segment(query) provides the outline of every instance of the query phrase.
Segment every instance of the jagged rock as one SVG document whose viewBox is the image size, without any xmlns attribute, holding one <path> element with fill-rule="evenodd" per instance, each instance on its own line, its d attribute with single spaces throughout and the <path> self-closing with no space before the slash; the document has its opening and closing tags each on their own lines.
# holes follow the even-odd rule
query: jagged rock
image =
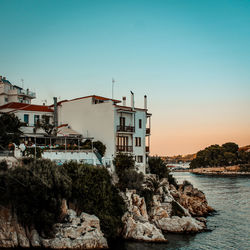
<svg viewBox="0 0 250 250">
<path fill-rule="evenodd" d="M 0 207 L 0 248 L 5 248 L 24 247 L 28 247 L 30 246 L 29 239 L 28 239 L 24 228 L 18 223 L 16 215 L 11 213 L 11 209 L 3 207 Z"/>
<path fill-rule="evenodd" d="M 83 213 L 78 217 L 75 211 L 69 209 L 69 211 L 65 205 L 65 215 L 63 223 L 58 223 L 53 226 L 55 232 L 55 237 L 51 239 L 46 239 L 41 237 L 35 229 L 29 230 L 18 223 L 16 215 L 11 213 L 11 209 L 9 208 L 0 207 L 0 248 L 15 248 L 20 247 L 24 248 L 33 247 L 42 247 L 56 249 L 91 249 L 95 249 L 108 248 L 107 240 L 104 238 L 103 234 L 100 229 L 100 221 L 96 216 Z"/>
<path fill-rule="evenodd" d="M 128 211 L 124 215 L 122 219 L 124 224 L 123 233 L 123 237 L 126 239 L 131 239 L 140 241 L 155 242 L 167 242 L 160 229 L 159 229 L 153 224 L 149 222 L 149 218 L 146 207 L 145 200 L 138 195 L 137 195 L 135 191 L 128 191 L 128 190 L 124 193 L 122 195 L 127 205 Z"/>
<path fill-rule="evenodd" d="M 41 245 L 41 239 L 38 233 L 34 228 L 32 231 L 31 229 L 30 236 L 30 243 L 32 247 L 40 247 Z"/>
<path fill-rule="evenodd" d="M 173 218 L 163 218 L 159 220 L 155 221 L 156 226 L 166 232 L 178 233 L 189 232 L 198 232 L 202 231 L 205 227 L 205 224 L 194 219 L 195 218 L 189 217 L 182 217 L 182 218 L 175 216 L 171 217 Z"/>
<path fill-rule="evenodd" d="M 72 249 L 79 248 L 83 249 L 102 248 L 108 248 L 107 241 L 104 237 L 100 229 L 100 221 L 96 216 L 85 213 L 80 213 L 82 214 L 78 217 L 75 211 L 69 209 L 65 217 L 65 223 L 58 223 L 54 225 L 55 237 L 51 239 L 43 239 L 42 244 L 45 248 L 60 249 Z"/>
<path fill-rule="evenodd" d="M 208 204 L 204 193 L 196 188 L 194 188 L 192 184 L 185 185 L 183 184 L 179 186 L 178 193 L 175 193 L 175 197 L 178 202 L 184 207 L 188 210 L 191 215 L 197 217 L 202 217 L 207 215 L 213 211 L 215 211 Z"/>
</svg>

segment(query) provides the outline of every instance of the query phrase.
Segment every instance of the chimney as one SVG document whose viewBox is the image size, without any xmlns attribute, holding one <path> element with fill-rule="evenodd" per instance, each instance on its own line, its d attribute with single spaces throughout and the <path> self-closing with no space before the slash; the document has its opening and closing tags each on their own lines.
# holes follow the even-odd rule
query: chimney
<svg viewBox="0 0 250 250">
<path fill-rule="evenodd" d="M 123 106 L 126 106 L 126 97 L 124 97 L 122 98 L 123 102 Z"/>
<path fill-rule="evenodd" d="M 131 91 L 130 90 L 131 94 L 131 106 L 133 110 L 134 108 L 134 93 Z"/>
<path fill-rule="evenodd" d="M 54 99 L 54 126 L 57 127 L 58 127 L 58 108 L 57 101 L 57 97 L 52 98 Z"/>
<path fill-rule="evenodd" d="M 144 109 L 147 109 L 147 95 L 144 95 Z"/>
</svg>

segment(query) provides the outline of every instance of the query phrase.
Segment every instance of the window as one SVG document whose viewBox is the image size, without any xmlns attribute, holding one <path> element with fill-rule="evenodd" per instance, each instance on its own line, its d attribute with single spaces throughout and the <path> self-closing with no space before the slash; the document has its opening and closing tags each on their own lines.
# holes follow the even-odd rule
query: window
<svg viewBox="0 0 250 250">
<path fill-rule="evenodd" d="M 8 98 L 6 96 L 5 98 L 5 102 L 8 102 Z"/>
<path fill-rule="evenodd" d="M 34 125 L 37 124 L 38 120 L 39 122 L 40 116 L 39 115 L 34 115 Z"/>
<path fill-rule="evenodd" d="M 142 128 L 142 119 L 139 119 L 139 128 Z"/>
<path fill-rule="evenodd" d="M 125 117 L 120 117 L 120 126 L 125 127 Z"/>
<path fill-rule="evenodd" d="M 24 122 L 27 124 L 29 124 L 29 115 L 28 114 L 24 114 Z"/>
<path fill-rule="evenodd" d="M 135 160 L 139 163 L 143 163 L 143 156 L 139 155 L 138 157 L 137 155 L 137 160 Z"/>
<path fill-rule="evenodd" d="M 141 145 L 141 137 L 135 137 L 135 146 L 140 147 Z"/>
</svg>

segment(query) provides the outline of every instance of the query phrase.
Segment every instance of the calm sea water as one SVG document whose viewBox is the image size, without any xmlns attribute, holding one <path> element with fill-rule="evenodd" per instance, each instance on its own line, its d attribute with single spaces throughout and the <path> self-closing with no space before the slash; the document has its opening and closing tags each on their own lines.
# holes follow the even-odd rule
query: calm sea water
<svg viewBox="0 0 250 250">
<path fill-rule="evenodd" d="M 143 249 L 148 250 L 179 249 L 243 249 L 250 249 L 250 177 L 216 177 L 195 175 L 190 173 L 182 172 L 184 173 L 174 173 L 174 175 L 180 184 L 184 180 L 188 180 L 196 187 L 204 192 L 210 205 L 217 210 L 217 214 L 207 217 L 208 221 L 207 225 L 211 232 L 205 232 L 194 235 L 181 235 L 167 234 L 166 236 L 169 241 L 169 244 L 157 244 L 128 242 L 118 243 L 111 249 L 132 250 L 139 250 Z"/>
</svg>

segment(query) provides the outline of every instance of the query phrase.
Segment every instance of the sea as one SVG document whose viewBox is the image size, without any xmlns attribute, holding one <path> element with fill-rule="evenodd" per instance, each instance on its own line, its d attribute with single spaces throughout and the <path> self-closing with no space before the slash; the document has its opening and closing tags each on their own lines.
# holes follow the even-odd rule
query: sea
<svg viewBox="0 0 250 250">
<path fill-rule="evenodd" d="M 250 250 L 250 177 L 244 176 L 246 177 L 211 176 L 197 175 L 187 172 L 176 172 L 172 175 L 177 179 L 178 183 L 182 183 L 184 180 L 188 180 L 197 188 L 203 191 L 207 198 L 209 205 L 213 207 L 216 211 L 213 215 L 207 217 L 207 226 L 209 231 L 196 234 L 167 234 L 165 235 L 169 242 L 158 244 L 135 242 L 118 242 L 112 245 L 111 249 L 126 250 L 153 250 L 176 249 L 188 249 L 192 250 L 199 249 L 225 249 Z"/>
</svg>

